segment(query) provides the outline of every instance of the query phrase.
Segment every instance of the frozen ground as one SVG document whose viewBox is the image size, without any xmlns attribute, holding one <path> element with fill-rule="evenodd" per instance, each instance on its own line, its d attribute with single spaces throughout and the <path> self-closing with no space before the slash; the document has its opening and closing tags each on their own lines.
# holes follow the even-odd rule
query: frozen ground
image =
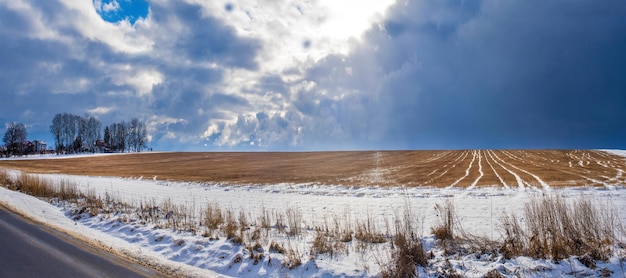
<svg viewBox="0 0 626 278">
<path fill-rule="evenodd" d="M 290 210 L 301 213 L 302 227 L 307 230 L 337 221 L 355 221 L 373 219 L 382 233 L 407 207 L 417 219 L 425 247 L 441 260 L 432 265 L 444 263 L 443 251 L 436 248 L 429 229 L 438 222 L 434 206 L 450 200 L 455 205 L 460 222 L 467 231 L 494 239 L 500 238 L 499 219 L 505 212 L 522 213 L 523 204 L 532 197 L 555 193 L 566 199 L 591 198 L 602 204 L 611 204 L 617 211 L 622 222 L 626 224 L 626 189 L 622 186 L 555 189 L 521 188 L 496 188 L 474 187 L 470 189 L 456 188 L 397 188 L 326 186 L 307 184 L 279 184 L 268 186 L 248 186 L 157 181 L 154 176 L 134 179 L 59 175 L 42 175 L 47 179 L 54 181 L 73 181 L 83 193 L 91 192 L 103 198 L 107 196 L 133 204 L 153 202 L 160 203 L 165 200 L 199 211 L 212 203 L 245 215 L 250 219 L 258 219 L 264 210 L 274 215 Z M 72 213 L 77 208 L 70 205 L 53 204 L 0 187 L 0 202 L 37 220 L 108 247 L 147 263 L 167 265 L 181 274 L 192 276 L 230 276 L 271 277 L 294 276 L 299 277 L 360 276 L 375 276 L 389 259 L 389 244 L 374 245 L 364 252 L 352 252 L 331 257 L 323 254 L 310 261 L 309 248 L 314 232 L 307 233 L 296 239 L 275 235 L 273 239 L 296 250 L 302 258 L 302 265 L 292 270 L 283 267 L 284 256 L 267 252 L 262 261 L 256 265 L 247 259 L 239 261 L 238 257 L 247 257 L 246 249 L 225 239 L 209 239 L 197 234 L 174 232 L 168 229 L 158 229 L 150 225 L 142 225 L 135 221 L 121 221 L 122 215 L 100 215 L 72 220 Z M 501 257 L 468 255 L 455 257 L 449 260 L 455 269 L 464 276 L 480 277 L 490 270 L 495 269 L 513 276 L 535 277 L 554 276 L 594 276 L 600 274 L 595 270 L 588 269 L 575 259 L 564 260 L 558 263 L 524 257 L 508 260 Z M 623 249 L 618 249 L 609 261 L 599 263 L 597 269 L 605 268 L 612 271 L 613 276 L 624 277 L 625 270 Z M 424 274 L 435 275 L 436 268 L 419 270 Z"/>
</svg>

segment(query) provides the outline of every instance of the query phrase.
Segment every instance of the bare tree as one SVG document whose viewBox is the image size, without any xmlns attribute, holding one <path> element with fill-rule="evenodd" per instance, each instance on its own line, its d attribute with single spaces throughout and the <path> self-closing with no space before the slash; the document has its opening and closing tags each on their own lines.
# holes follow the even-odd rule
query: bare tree
<svg viewBox="0 0 626 278">
<path fill-rule="evenodd" d="M 111 150 L 113 143 L 111 134 L 109 126 L 106 126 L 104 130 L 104 138 L 103 138 L 105 146 Z"/>
<path fill-rule="evenodd" d="M 85 117 L 81 119 L 82 131 L 81 137 L 82 141 L 82 147 L 86 149 L 91 152 L 94 152 L 95 148 L 95 144 L 100 134 L 101 124 L 95 117 L 89 115 L 85 115 Z"/>
<path fill-rule="evenodd" d="M 78 134 L 78 119 L 81 117 L 74 115 L 66 113 L 62 114 L 63 124 L 62 123 L 63 129 L 63 133 L 64 145 L 67 152 L 72 153 L 76 153 L 76 138 Z"/>
<path fill-rule="evenodd" d="M 61 153 L 63 149 L 63 119 L 62 114 L 56 114 L 54 118 L 53 119 L 51 127 L 50 125 L 50 130 L 54 137 L 55 143 L 55 149 L 57 154 Z"/>
<path fill-rule="evenodd" d="M 130 123 L 129 130 L 130 138 L 129 142 L 132 147 L 132 150 L 136 152 L 140 152 L 146 147 L 147 139 L 147 135 L 146 126 L 144 122 L 137 119 L 138 118 L 133 118 Z"/>
<path fill-rule="evenodd" d="M 14 153 L 24 154 L 24 145 L 26 141 L 27 136 L 27 132 L 25 127 L 22 123 L 18 123 L 12 122 L 7 125 L 7 130 L 3 138 L 3 143 L 4 141 L 9 156 L 16 154 Z"/>
<path fill-rule="evenodd" d="M 110 147 L 112 151 L 116 151 L 123 152 L 129 147 L 129 143 L 128 145 L 129 139 L 128 131 L 129 129 L 127 123 L 123 121 L 121 122 L 112 124 L 108 127 L 110 134 L 110 143 L 109 147 Z"/>
</svg>

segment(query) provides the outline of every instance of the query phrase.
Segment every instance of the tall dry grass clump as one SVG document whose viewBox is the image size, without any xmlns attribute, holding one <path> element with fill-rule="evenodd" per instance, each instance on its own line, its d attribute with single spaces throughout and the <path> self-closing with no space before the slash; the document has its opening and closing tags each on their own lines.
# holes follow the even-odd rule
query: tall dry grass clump
<svg viewBox="0 0 626 278">
<path fill-rule="evenodd" d="M 504 215 L 501 220 L 501 228 L 504 238 L 501 249 L 502 253 L 509 258 L 514 256 L 525 255 L 537 258 L 550 258 L 557 261 L 573 256 L 589 256 L 594 260 L 606 260 L 610 254 L 610 246 L 617 241 L 616 230 L 622 227 L 615 210 L 607 205 L 594 204 L 593 200 L 580 198 L 576 200 L 569 202 L 559 196 L 545 196 L 541 198 L 534 198 L 527 202 L 524 207 L 525 222 L 521 223 L 516 215 Z"/>
<path fill-rule="evenodd" d="M 296 236 L 301 235 L 302 231 L 302 212 L 300 209 L 294 208 L 287 208 L 286 211 L 287 224 L 289 228 L 287 232 L 288 237 L 289 236 Z"/>
<path fill-rule="evenodd" d="M 7 188 L 11 190 L 13 190 L 14 182 L 11 178 L 7 170 L 3 169 L 0 169 L 0 186 L 6 187 Z"/>
<path fill-rule="evenodd" d="M 526 254 L 527 245 L 525 229 L 520 222 L 518 216 L 514 214 L 509 215 L 505 214 L 500 220 L 501 231 L 503 235 L 500 251 L 504 257 L 508 259 Z"/>
<path fill-rule="evenodd" d="M 78 190 L 78 186 L 73 182 L 68 181 L 70 180 L 60 180 L 59 182 L 55 193 L 55 197 L 57 197 L 63 200 L 67 200 L 73 202 L 75 202 L 80 196 L 80 194 Z"/>
<path fill-rule="evenodd" d="M 354 232 L 354 237 L 364 243 L 377 244 L 386 242 L 385 235 L 381 232 L 377 226 L 375 221 L 369 213 L 365 220 L 356 220 L 356 228 Z"/>
<path fill-rule="evenodd" d="M 17 181 L 18 187 L 21 192 L 37 197 L 54 197 L 56 191 L 53 184 L 48 180 L 36 175 L 30 174 L 20 174 Z"/>
<path fill-rule="evenodd" d="M 195 232 L 197 228 L 195 202 L 190 205 L 186 204 L 177 204 L 172 202 L 170 198 L 165 198 L 161 204 L 161 208 L 165 214 L 165 227 L 168 227 L 175 231 Z"/>
<path fill-rule="evenodd" d="M 445 205 L 435 204 L 435 210 L 439 221 L 437 225 L 431 228 L 432 235 L 433 233 L 437 239 L 444 240 L 450 240 L 454 239 L 455 234 L 454 234 L 456 226 L 456 217 L 455 208 L 453 204 L 450 200 L 446 200 Z"/>
<path fill-rule="evenodd" d="M 574 255 L 583 255 L 588 252 L 594 259 L 606 260 L 608 256 L 608 245 L 615 241 L 614 229 L 617 222 L 615 215 L 607 211 L 602 212 L 587 199 L 579 199 L 570 204 L 560 197 L 545 197 L 541 199 L 532 199 L 526 204 L 524 209 L 527 220 L 529 240 L 529 254 L 536 257 L 549 256 L 556 261 Z"/>
<path fill-rule="evenodd" d="M 392 247 L 391 261 L 382 270 L 380 276 L 393 278 L 398 277 L 417 277 L 417 266 L 428 266 L 428 257 L 425 251 L 421 240 L 422 236 L 417 233 L 419 229 L 418 224 L 417 217 L 413 215 L 412 211 L 408 202 L 406 202 L 403 211 L 402 215 L 396 215 L 395 222 L 395 232 L 392 241 Z"/>
<path fill-rule="evenodd" d="M 332 237 L 329 237 L 327 233 L 321 231 L 317 231 L 312 242 L 311 247 L 311 255 L 315 256 L 323 254 L 330 254 L 331 258 L 334 254 L 335 250 L 333 245 L 333 241 Z"/>
<path fill-rule="evenodd" d="M 204 225 L 212 232 L 218 229 L 224 222 L 224 218 L 222 214 L 222 210 L 221 209 L 217 204 L 211 203 L 212 204 L 208 204 L 203 213 Z"/>
</svg>

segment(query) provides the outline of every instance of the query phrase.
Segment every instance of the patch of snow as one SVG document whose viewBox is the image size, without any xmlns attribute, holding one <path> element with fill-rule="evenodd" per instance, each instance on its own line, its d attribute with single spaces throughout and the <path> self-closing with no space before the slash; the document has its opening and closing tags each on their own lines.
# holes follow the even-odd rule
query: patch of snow
<svg viewBox="0 0 626 278">
<path fill-rule="evenodd" d="M 598 151 L 603 151 L 611 154 L 620 156 L 625 157 L 626 157 L 626 150 L 608 149 L 603 149 Z"/>
<path fill-rule="evenodd" d="M 372 218 L 381 232 L 403 214 L 403 209 L 408 207 L 420 223 L 417 234 L 422 235 L 425 248 L 435 256 L 432 267 L 419 269 L 425 276 L 436 276 L 437 269 L 447 261 L 457 272 L 467 277 L 482 277 L 490 270 L 497 269 L 509 277 L 517 275 L 533 277 L 554 276 L 598 275 L 594 271 L 586 268 L 573 258 L 556 263 L 524 257 L 507 260 L 501 257 L 468 255 L 450 259 L 445 257 L 442 250 L 434 244 L 435 240 L 429 230 L 439 222 L 433 207 L 450 199 L 455 206 L 459 221 L 468 232 L 496 239 L 501 237 L 498 227 L 499 219 L 504 213 L 518 213 L 529 199 L 547 194 L 545 190 L 529 191 L 496 187 L 452 188 L 443 189 L 432 188 L 320 186 L 316 184 L 232 185 L 161 181 L 153 179 L 139 179 L 48 174 L 41 177 L 57 182 L 70 181 L 77 185 L 79 191 L 85 194 L 90 192 L 102 198 L 106 196 L 133 204 L 169 201 L 173 204 L 185 206 L 199 212 L 211 204 L 241 212 L 251 219 L 257 219 L 263 212 L 281 213 L 293 208 L 302 214 L 300 225 L 306 229 L 327 225 L 333 221 L 347 219 L 353 222 Z M 54 205 L 26 195 L 0 188 L 0 203 L 34 219 L 75 236 L 87 239 L 147 263 L 165 265 L 172 269 L 179 269 L 182 276 L 210 276 L 265 277 L 288 276 L 297 277 L 376 276 L 380 270 L 380 264 L 389 261 L 389 244 L 374 245 L 365 252 L 354 252 L 332 256 L 321 255 L 310 261 L 309 248 L 314 236 L 312 230 L 303 234 L 302 238 L 292 239 L 279 235 L 271 238 L 298 251 L 303 259 L 301 266 L 290 270 L 281 265 L 287 259 L 282 254 L 268 253 L 257 265 L 246 259 L 250 251 L 224 238 L 212 239 L 193 233 L 176 232 L 135 221 L 123 221 L 122 215 L 102 214 L 91 217 L 87 214 L 74 220 L 76 208 L 61 204 Z M 593 198 L 604 204 L 609 203 L 615 207 L 622 222 L 626 223 L 626 189 L 621 185 L 608 188 L 581 187 L 549 190 L 551 194 L 557 194 L 566 199 Z M 625 254 L 616 254 L 608 262 L 597 265 L 612 271 L 614 275 L 623 274 L 621 259 Z M 498 162 L 502 160 L 487 153 L 492 160 L 504 169 L 516 175 Z M 479 168 L 483 158 L 478 155 Z M 14 176 L 17 171 L 9 171 Z"/>
<path fill-rule="evenodd" d="M 159 265 L 166 266 L 170 269 L 183 276 L 205 277 L 210 276 L 215 277 L 220 275 L 214 271 L 207 269 L 195 268 L 183 263 L 174 262 L 165 258 L 150 248 L 146 246 L 139 245 L 134 242 L 126 240 L 121 236 L 119 232 L 114 232 L 110 228 L 104 229 L 95 229 L 85 225 L 79 224 L 72 220 L 67 215 L 68 211 L 34 197 L 0 187 L 0 204 L 36 222 L 43 223 L 57 230 L 62 231 L 72 236 L 86 241 L 94 245 L 102 247 L 109 250 L 115 250 L 115 252 L 124 256 L 129 257 L 145 265 Z M 114 226 L 114 223 L 109 226 Z"/>
<path fill-rule="evenodd" d="M 5 158 L 0 158 L 0 160 L 29 160 L 52 159 L 67 159 L 74 158 L 97 157 L 103 156 L 122 155 L 134 154 L 155 153 L 159 153 L 157 152 L 130 152 L 126 153 L 89 153 L 69 154 L 65 155 L 49 154 L 36 154 L 20 156 L 16 156 Z"/>
</svg>

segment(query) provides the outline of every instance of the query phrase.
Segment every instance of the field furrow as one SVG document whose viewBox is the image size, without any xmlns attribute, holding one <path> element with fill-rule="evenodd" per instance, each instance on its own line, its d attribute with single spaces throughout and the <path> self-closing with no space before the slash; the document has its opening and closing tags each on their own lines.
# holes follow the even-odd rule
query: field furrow
<svg viewBox="0 0 626 278">
<path fill-rule="evenodd" d="M 114 176 L 163 180 L 250 185 L 287 183 L 296 184 L 363 186 L 423 186 L 448 188 L 453 187 L 472 189 L 478 187 L 493 186 L 546 189 L 554 187 L 579 186 L 614 187 L 626 185 L 626 158 L 605 151 L 589 150 L 454 150 L 450 151 L 375 151 L 329 152 L 207 153 L 149 153 L 114 155 L 98 155 L 73 158 L 51 157 L 44 159 L 30 159 L 0 160 L 0 168 L 8 168 L 37 173 L 59 173 L 96 176 Z"/>
</svg>

